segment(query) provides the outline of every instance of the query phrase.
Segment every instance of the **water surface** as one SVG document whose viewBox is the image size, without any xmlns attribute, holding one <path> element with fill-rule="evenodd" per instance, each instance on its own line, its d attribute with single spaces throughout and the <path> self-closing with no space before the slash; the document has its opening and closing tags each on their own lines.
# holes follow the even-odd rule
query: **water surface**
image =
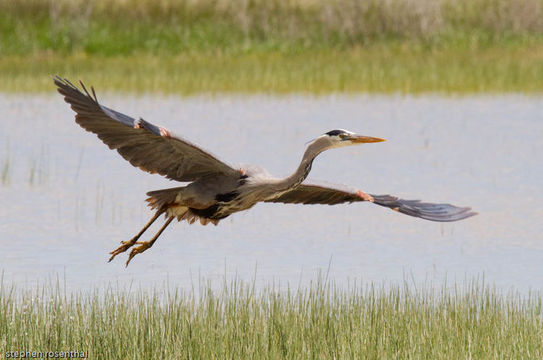
<svg viewBox="0 0 543 360">
<path fill-rule="evenodd" d="M 58 95 L 0 95 L 0 224 L 1 266 L 4 282 L 27 286 L 60 278 L 70 288 L 85 290 L 110 284 L 131 284 L 146 288 L 161 285 L 188 287 L 200 277 L 219 281 L 225 276 L 264 284 L 271 282 L 296 285 L 313 279 L 320 269 L 338 284 L 355 279 L 380 282 L 460 280 L 481 277 L 505 289 L 543 289 L 543 105 L 541 97 L 508 96 L 444 98 L 436 96 L 357 96 L 337 95 L 324 97 L 206 96 L 185 98 L 148 96 L 132 97 L 98 93 L 100 100 L 110 107 L 161 125 L 199 144 L 233 165 L 248 163 L 261 165 L 274 175 L 286 176 L 297 167 L 307 141 L 331 129 L 344 128 L 367 135 L 386 138 L 388 142 L 331 150 L 317 157 L 309 178 L 345 184 L 373 193 L 388 193 L 405 198 L 472 206 L 480 215 L 457 223 L 436 223 L 416 219 L 367 203 L 332 206 L 261 204 L 223 220 L 217 227 L 174 223 L 164 233 L 153 248 L 135 258 L 127 269 L 124 254 L 107 264 L 108 252 L 134 235 L 152 214 L 145 204 L 145 192 L 178 184 L 136 169 L 73 122 L 73 113 Z M 146 235 L 150 237 L 158 224 Z"/>
</svg>

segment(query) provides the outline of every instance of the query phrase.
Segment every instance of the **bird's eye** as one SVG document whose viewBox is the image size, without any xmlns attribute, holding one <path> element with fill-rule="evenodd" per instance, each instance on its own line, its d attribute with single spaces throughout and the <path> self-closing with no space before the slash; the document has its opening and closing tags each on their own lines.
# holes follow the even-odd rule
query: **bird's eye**
<svg viewBox="0 0 543 360">
<path fill-rule="evenodd" d="M 343 140 L 345 140 L 347 138 L 347 134 L 343 133 L 338 135 L 340 136 L 339 137 Z"/>
</svg>

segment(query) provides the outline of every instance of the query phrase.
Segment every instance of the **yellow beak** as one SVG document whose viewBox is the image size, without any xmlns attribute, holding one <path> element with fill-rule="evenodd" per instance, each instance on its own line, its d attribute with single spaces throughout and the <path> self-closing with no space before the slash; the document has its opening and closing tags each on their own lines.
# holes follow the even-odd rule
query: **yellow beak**
<svg viewBox="0 0 543 360">
<path fill-rule="evenodd" d="M 351 140 L 354 143 L 370 143 L 381 142 L 385 141 L 385 139 L 373 137 L 366 136 L 360 135 L 353 135 L 347 140 Z"/>
</svg>

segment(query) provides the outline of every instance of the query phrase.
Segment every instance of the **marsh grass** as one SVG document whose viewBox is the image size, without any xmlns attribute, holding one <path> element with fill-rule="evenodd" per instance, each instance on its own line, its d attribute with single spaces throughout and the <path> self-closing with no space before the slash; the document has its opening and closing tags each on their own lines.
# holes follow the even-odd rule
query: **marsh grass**
<svg viewBox="0 0 543 360">
<path fill-rule="evenodd" d="M 6 146 L 6 150 L 3 156 L 3 158 L 0 167 L 0 183 L 3 185 L 9 185 L 11 178 L 12 167 L 12 163 L 9 138 L 6 138 L 5 142 Z"/>
<path fill-rule="evenodd" d="M 0 294 L 0 350 L 41 349 L 50 350 L 87 349 L 91 358 L 126 359 L 202 358 L 211 359 L 236 358 L 339 358 L 423 358 L 440 359 L 463 358 L 541 358 L 543 354 L 543 330 L 540 294 L 530 294 L 523 296 L 513 293 L 504 294 L 478 280 L 461 285 L 443 286 L 440 290 L 430 286 L 421 288 L 406 284 L 399 286 L 385 286 L 353 284 L 345 288 L 339 288 L 321 278 L 305 288 L 296 290 L 271 285 L 257 291 L 253 285 L 237 281 L 226 283 L 218 290 L 213 290 L 209 283 L 202 282 L 196 291 L 138 291 L 111 289 L 86 293 L 67 293 L 58 286 L 44 286 L 28 292 L 3 285 Z"/>
<path fill-rule="evenodd" d="M 5 41 L 0 42 L 0 52 L 7 54 L 27 53 L 42 50 L 65 51 L 83 50 L 89 54 L 114 55 L 135 53 L 141 50 L 172 54 L 190 51 L 221 50 L 227 52 L 235 52 L 263 49 L 284 49 L 297 50 L 309 48 L 349 47 L 356 44 L 364 45 L 385 39 L 419 39 L 428 47 L 438 42 L 466 42 L 471 46 L 482 46 L 495 41 L 502 42 L 515 37 L 541 36 L 543 32 L 543 0 L 278 0 L 140 0 L 62 0 L 52 1 L 30 0 L 0 0 L 0 33 Z"/>
<path fill-rule="evenodd" d="M 410 93 L 437 92 L 443 93 L 512 92 L 537 93 L 543 91 L 543 43 L 529 47 L 513 47 L 505 53 L 500 46 L 478 51 L 445 49 L 431 51 L 398 45 L 380 46 L 333 51 L 318 50 L 288 55 L 277 52 L 254 53 L 235 56 L 224 54 L 211 55 L 201 54 L 158 57 L 148 54 L 133 56 L 98 57 L 81 54 L 61 56 L 55 54 L 32 57 L 15 56 L 0 59 L 1 91 L 30 92 L 53 90 L 51 74 L 59 74 L 75 81 L 82 80 L 88 85 L 93 85 L 100 95 L 105 90 L 138 93 L 150 92 L 187 94 L 204 93 L 315 93 L 345 92 Z"/>
<path fill-rule="evenodd" d="M 342 92 L 542 92 L 543 85 L 543 0 L 289 0 L 205 0 L 201 1 L 183 0 L 72 0 L 44 1 L 38 0 L 0 1 L 0 91 L 52 91 L 50 75 L 57 74 L 87 81 L 96 86 L 118 91 L 179 93 L 224 92 L 306 92 L 317 93 Z"/>
<path fill-rule="evenodd" d="M 10 182 L 11 159 L 8 154 L 8 156 L 7 156 L 3 159 L 0 174 L 1 184 L 4 185 L 8 185 Z"/>
<path fill-rule="evenodd" d="M 50 181 L 51 175 L 50 153 L 48 146 L 42 145 L 40 149 L 39 156 L 38 154 L 33 157 L 29 160 L 29 165 L 28 186 L 38 186 L 43 185 Z"/>
</svg>

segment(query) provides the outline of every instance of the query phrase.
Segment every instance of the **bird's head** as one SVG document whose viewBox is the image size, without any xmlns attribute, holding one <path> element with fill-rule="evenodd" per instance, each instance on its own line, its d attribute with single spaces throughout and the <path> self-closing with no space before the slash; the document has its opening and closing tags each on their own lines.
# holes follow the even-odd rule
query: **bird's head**
<svg viewBox="0 0 543 360">
<path fill-rule="evenodd" d="M 368 143 L 380 142 L 385 141 L 384 139 L 356 134 L 352 132 L 341 129 L 336 130 L 332 130 L 328 132 L 317 138 L 315 142 L 318 142 L 323 147 L 322 151 L 323 150 L 359 144 Z"/>
</svg>

